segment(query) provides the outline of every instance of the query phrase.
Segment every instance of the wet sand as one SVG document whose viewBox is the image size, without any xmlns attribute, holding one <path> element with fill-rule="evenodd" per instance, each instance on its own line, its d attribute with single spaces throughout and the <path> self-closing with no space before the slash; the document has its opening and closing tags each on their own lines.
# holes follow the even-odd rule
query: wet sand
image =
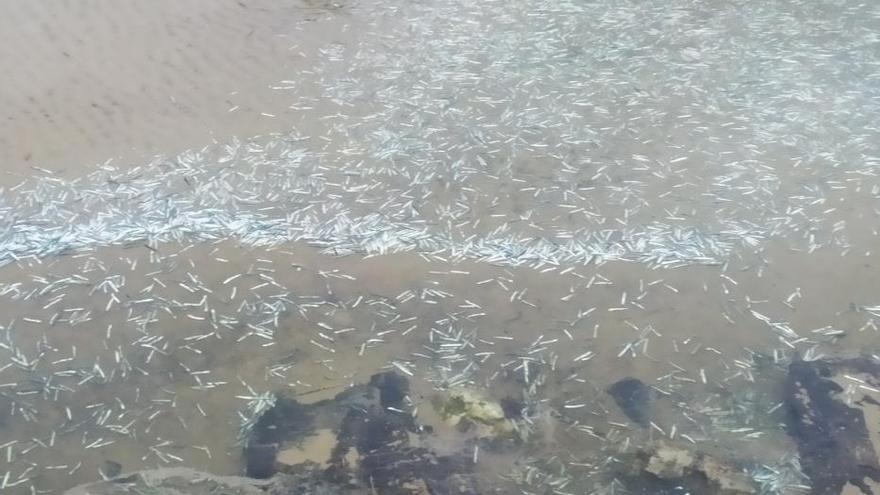
<svg viewBox="0 0 880 495">
<path fill-rule="evenodd" d="M 36 172 L 32 167 L 44 168 L 73 180 L 108 160 L 126 166 L 150 160 L 156 154 L 171 155 L 212 142 L 287 130 L 297 120 L 285 90 L 296 83 L 283 83 L 315 64 L 311 52 L 318 38 L 322 44 L 339 28 L 324 15 L 334 5 L 317 2 L 211 1 L 108 2 L 104 1 L 71 2 L 57 1 L 5 6 L 0 26 L 5 38 L 0 50 L 0 65 L 6 77 L 0 103 L 5 115 L 0 127 L 0 160 L 4 164 L 0 184 L 13 185 Z M 308 17 L 316 22 L 301 22 Z"/>
</svg>

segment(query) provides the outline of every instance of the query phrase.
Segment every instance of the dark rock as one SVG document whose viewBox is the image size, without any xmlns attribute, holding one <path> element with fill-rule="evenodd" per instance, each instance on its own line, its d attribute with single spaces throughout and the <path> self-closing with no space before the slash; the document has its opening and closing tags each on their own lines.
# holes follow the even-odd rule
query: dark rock
<svg viewBox="0 0 880 495">
<path fill-rule="evenodd" d="M 278 397 L 275 406 L 262 415 L 252 431 L 252 443 L 259 444 L 275 444 L 290 440 L 300 440 L 314 430 L 314 420 L 316 407 L 302 404 L 293 399 Z"/>
<path fill-rule="evenodd" d="M 525 405 L 524 401 L 515 399 L 509 397 L 501 399 L 500 403 L 506 419 L 521 419 L 524 408 L 525 410 Z"/>
<path fill-rule="evenodd" d="M 638 379 L 629 377 L 621 380 L 608 387 L 607 391 L 613 398 L 618 406 L 630 420 L 642 427 L 647 427 L 651 420 L 650 403 L 650 388 Z"/>
<path fill-rule="evenodd" d="M 880 467 L 874 447 L 871 442 L 863 411 L 859 408 L 850 406 L 836 398 L 844 389 L 831 379 L 837 372 L 864 373 L 880 379 L 880 366 L 866 359 L 852 359 L 836 361 L 796 361 L 791 364 L 785 386 L 786 421 L 788 433 L 797 442 L 802 469 L 811 479 L 813 495 L 839 494 L 847 483 L 857 487 L 866 495 L 875 494 L 865 480 L 880 481 Z"/>
<path fill-rule="evenodd" d="M 122 471 L 122 465 L 116 461 L 106 460 L 102 465 L 100 469 L 101 473 L 103 477 L 108 479 L 112 478 L 116 478 Z"/>
<path fill-rule="evenodd" d="M 274 406 L 260 417 L 244 450 L 248 476 L 265 478 L 282 474 L 295 477 L 297 486 L 315 488 L 295 493 L 334 493 L 336 489 L 344 488 L 346 493 L 379 493 L 391 495 L 438 495 L 453 494 L 464 495 L 480 493 L 472 479 L 473 465 L 470 452 L 459 455 L 438 455 L 426 447 L 411 445 L 410 438 L 414 435 L 425 435 L 425 429 L 416 423 L 412 415 L 394 411 L 405 409 L 409 386 L 407 379 L 394 373 L 383 373 L 372 376 L 368 384 L 355 386 L 329 400 L 307 405 L 290 398 L 278 398 Z M 279 464 L 278 451 L 301 444 L 318 430 L 335 432 L 335 443 L 329 457 L 318 462 L 300 462 L 294 465 Z"/>
<path fill-rule="evenodd" d="M 278 444 L 258 444 L 254 443 L 245 447 L 243 454 L 245 465 L 245 471 L 247 476 L 258 479 L 266 479 L 272 477 L 276 471 L 275 463 L 278 450 Z"/>
<path fill-rule="evenodd" d="M 391 407 L 399 409 L 404 407 L 403 401 L 409 392 L 409 384 L 407 379 L 403 376 L 392 373 L 381 373 L 371 377 L 370 385 L 378 389 L 380 394 L 380 403 L 381 407 L 386 408 Z"/>
</svg>

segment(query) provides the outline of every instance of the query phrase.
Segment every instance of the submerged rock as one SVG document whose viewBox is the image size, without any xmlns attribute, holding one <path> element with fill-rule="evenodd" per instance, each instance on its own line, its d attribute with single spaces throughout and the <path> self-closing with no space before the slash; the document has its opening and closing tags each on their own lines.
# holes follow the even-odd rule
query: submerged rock
<svg viewBox="0 0 880 495">
<path fill-rule="evenodd" d="M 518 432 L 513 421 L 521 419 L 524 406 L 523 402 L 512 398 L 507 398 L 497 401 L 476 390 L 464 388 L 455 388 L 435 397 L 432 402 L 436 411 L 445 423 L 455 428 L 457 433 L 474 441 L 485 440 L 487 446 L 492 445 L 499 446 L 510 441 L 524 440 L 521 435 L 526 432 Z"/>
<path fill-rule="evenodd" d="M 472 453 L 439 455 L 425 446 L 431 442 L 412 442 L 413 438 L 429 435 L 407 410 L 406 399 L 409 392 L 409 384 L 405 377 L 392 373 L 380 373 L 372 377 L 368 384 L 355 386 L 329 400 L 307 405 L 290 398 L 279 397 L 273 406 L 258 419 L 244 453 L 248 476 L 265 477 L 281 474 L 307 479 L 312 484 L 321 484 L 346 489 L 345 493 L 379 493 L 391 495 L 436 495 L 452 493 L 463 495 L 480 493 L 472 479 L 473 466 Z M 486 409 L 487 418 L 494 418 Z"/>
<path fill-rule="evenodd" d="M 706 495 L 752 495 L 759 492 L 749 477 L 731 461 L 722 460 L 701 452 L 662 444 L 658 444 L 641 448 L 625 469 L 624 477 L 628 491 L 632 493 L 660 494 L 687 493 Z"/>
<path fill-rule="evenodd" d="M 796 361 L 791 363 L 785 386 L 786 421 L 788 433 L 797 443 L 802 469 L 811 481 L 813 495 L 838 495 L 849 485 L 865 495 L 880 494 L 870 485 L 880 482 L 880 467 L 871 435 L 880 431 L 880 416 L 876 416 L 879 394 L 871 391 L 880 389 L 880 365 L 867 359 L 851 359 L 835 361 Z M 843 399 L 844 387 L 837 381 L 842 377 L 852 385 L 851 403 L 847 404 Z M 874 414 L 870 429 L 866 420 L 871 417 L 869 411 Z"/>
<path fill-rule="evenodd" d="M 109 480 L 81 485 L 64 492 L 64 495 L 374 495 L 371 490 L 335 485 L 324 480 L 314 471 L 301 473 L 296 475 L 278 474 L 266 480 L 235 476 L 221 476 L 186 468 L 160 468 L 129 473 Z"/>
<path fill-rule="evenodd" d="M 232 476 L 217 476 L 187 468 L 164 468 L 153 470 L 145 470 L 120 476 L 109 480 L 77 486 L 63 493 L 67 495 L 115 495 L 148 494 L 211 495 L 221 493 L 225 495 L 266 495 L 275 482 Z"/>
<path fill-rule="evenodd" d="M 638 379 L 629 377 L 616 382 L 606 389 L 607 393 L 612 396 L 615 402 L 627 417 L 638 425 L 644 428 L 648 426 L 651 420 L 650 401 L 651 399 L 650 388 Z"/>
<path fill-rule="evenodd" d="M 122 471 L 122 465 L 117 462 L 109 460 L 105 460 L 100 469 L 100 473 L 103 478 L 114 478 L 118 476 Z"/>
<path fill-rule="evenodd" d="M 465 421 L 489 426 L 504 430 L 504 423 L 508 415 L 503 404 L 493 400 L 473 390 L 467 389 L 455 389 L 448 392 L 443 396 L 438 398 L 436 405 L 443 418 L 453 424 L 460 424 Z M 513 410 L 509 405 L 507 410 Z"/>
<path fill-rule="evenodd" d="M 465 389 L 461 389 L 449 392 L 447 397 L 442 401 L 441 412 L 445 418 L 455 422 L 465 419 L 486 424 L 495 424 L 501 422 L 505 419 L 505 413 L 503 408 L 500 403 L 492 401 L 473 391 Z"/>
</svg>

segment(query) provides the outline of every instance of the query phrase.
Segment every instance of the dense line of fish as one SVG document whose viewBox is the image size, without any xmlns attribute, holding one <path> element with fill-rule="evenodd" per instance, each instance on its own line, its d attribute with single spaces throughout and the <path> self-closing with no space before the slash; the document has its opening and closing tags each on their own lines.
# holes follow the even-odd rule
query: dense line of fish
<svg viewBox="0 0 880 495">
<path fill-rule="evenodd" d="M 237 446 L 280 387 L 299 394 L 346 386 L 380 368 L 394 369 L 429 387 L 491 386 L 515 375 L 529 407 L 521 427 L 539 423 L 547 408 L 589 448 L 574 458 L 536 458 L 512 478 L 525 491 L 549 486 L 561 494 L 572 481 L 597 479 L 614 446 L 642 437 L 683 438 L 690 444 L 757 442 L 776 433 L 754 411 L 773 413 L 780 406 L 749 393 L 762 358 L 781 366 L 797 354 L 809 360 L 831 352 L 848 331 L 833 325 L 804 329 L 762 306 L 737 279 L 761 275 L 767 267 L 759 248 L 773 239 L 809 253 L 822 248 L 871 254 L 862 236 L 876 239 L 880 161 L 880 5 L 852 2 L 614 2 L 432 0 L 349 5 L 326 15 L 346 35 L 320 48 L 316 67 L 279 83 L 304 123 L 290 132 L 220 143 L 134 167 L 107 163 L 91 174 L 69 182 L 43 170 L 0 194 L 0 431 L 0 488 L 38 494 L 96 478 L 109 458 L 129 468 L 182 464 L 235 472 Z M 601 392 L 616 367 L 656 371 L 651 389 L 670 403 L 643 431 L 618 416 Z M 796 457 L 769 449 L 749 473 L 769 493 L 793 493 L 806 488 Z M 665 310 L 697 292 L 708 301 L 716 326 L 685 337 L 669 327 Z M 875 332 L 880 306 L 863 305 L 861 332 Z M 799 287 L 790 287 L 771 305 L 794 308 L 803 297 Z M 703 289 L 678 289 L 672 269 L 687 270 Z M 608 275 L 608 262 L 632 263 L 624 275 Z M 615 483 L 594 493 L 614 493 Z"/>
<path fill-rule="evenodd" d="M 139 167 L 112 167 L 71 183 L 45 176 L 6 190 L 0 201 L 2 262 L 31 254 L 45 255 L 86 246 L 192 237 L 206 240 L 233 237 L 248 245 L 273 245 L 300 239 L 321 243 L 331 252 L 441 251 L 512 263 L 550 264 L 599 258 L 627 258 L 661 265 L 721 261 L 736 247 L 754 247 L 769 236 L 798 233 L 813 245 L 847 241 L 846 220 L 835 216 L 839 198 L 878 197 L 880 95 L 877 54 L 869 48 L 878 14 L 870 4 L 854 4 L 831 15 L 809 4 L 710 6 L 690 2 L 620 5 L 610 2 L 495 2 L 472 4 L 448 1 L 414 5 L 391 3 L 351 8 L 352 44 L 330 43 L 320 53 L 321 65 L 282 86 L 307 123 L 292 134 L 214 145 Z"/>
</svg>

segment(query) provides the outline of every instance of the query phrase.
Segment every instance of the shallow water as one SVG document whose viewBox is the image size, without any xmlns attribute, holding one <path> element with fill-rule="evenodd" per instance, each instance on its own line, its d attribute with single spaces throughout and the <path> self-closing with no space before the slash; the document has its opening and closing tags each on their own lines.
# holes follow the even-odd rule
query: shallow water
<svg viewBox="0 0 880 495">
<path fill-rule="evenodd" d="M 429 399 L 451 386 L 470 386 L 499 398 L 525 393 L 537 412 L 533 437 L 517 452 L 482 452 L 477 475 L 492 480 L 530 466 L 563 479 L 560 493 L 612 491 L 607 459 L 657 439 L 733 460 L 756 473 L 765 465 L 776 471 L 764 493 L 802 493 L 803 475 L 789 463 L 797 449 L 782 427 L 780 381 L 791 359 L 863 355 L 878 360 L 877 240 L 880 150 L 880 9 L 864 3 L 589 2 L 429 0 L 421 3 L 114 2 L 6 4 L 0 61 L 9 77 L 0 100 L 9 113 L 0 127 L 4 168 L 0 198 L 0 437 L 3 485 L 16 493 L 55 491 L 98 479 L 105 461 L 118 462 L 125 471 L 179 464 L 226 475 L 242 472 L 240 432 L 262 393 L 278 392 L 309 402 L 327 398 L 383 369 L 412 375 L 414 415 L 436 423 Z M 652 386 L 651 424 L 643 429 L 624 416 L 605 389 L 628 376 Z M 533 474 L 508 481 L 519 489 L 540 491 L 551 477 Z M 434 446 L 452 451 L 468 447 L 447 431 Z"/>
</svg>

